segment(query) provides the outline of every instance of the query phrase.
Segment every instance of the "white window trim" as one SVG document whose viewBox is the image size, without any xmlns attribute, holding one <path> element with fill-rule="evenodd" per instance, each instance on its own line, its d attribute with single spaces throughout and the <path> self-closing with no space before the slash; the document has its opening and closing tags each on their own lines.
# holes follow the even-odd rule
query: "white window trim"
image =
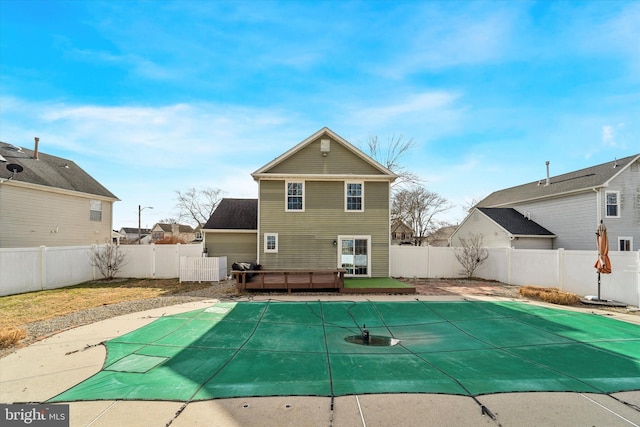
<svg viewBox="0 0 640 427">
<path fill-rule="evenodd" d="M 605 191 L 605 198 L 604 202 L 605 206 L 605 217 L 608 218 L 620 218 L 621 205 L 620 196 L 620 192 L 618 191 Z M 609 204 L 607 202 L 607 198 L 608 194 L 613 194 L 611 193 L 616 194 L 616 197 L 617 215 L 613 216 L 612 215 L 608 215 L 608 210 L 607 208 Z"/>
<path fill-rule="evenodd" d="M 619 236 L 617 239 L 617 246 L 616 248 L 619 252 L 620 250 L 620 242 L 623 241 L 629 241 L 630 243 L 630 251 L 634 251 L 633 238 L 632 236 Z"/>
<path fill-rule="evenodd" d="M 278 238 L 278 233 L 264 233 L 264 252 L 267 253 L 277 253 L 278 251 L 278 243 L 279 245 Z M 268 237 L 274 237 L 275 239 L 275 249 L 268 249 L 267 245 Z"/>
<path fill-rule="evenodd" d="M 345 181 L 344 186 L 344 212 L 364 212 L 365 208 L 365 185 L 364 181 Z M 361 198 L 361 209 L 359 210 L 348 209 L 348 192 L 347 190 L 348 184 L 361 184 L 362 191 Z"/>
<path fill-rule="evenodd" d="M 305 181 L 297 180 L 289 180 L 285 182 L 285 212 L 305 212 L 305 204 L 306 188 Z M 302 184 L 302 209 L 289 209 L 288 200 L 289 195 L 288 192 L 288 187 L 290 183 L 298 184 Z"/>
<path fill-rule="evenodd" d="M 90 217 L 90 221 L 97 222 L 102 222 L 103 214 L 103 204 L 101 200 L 97 200 L 91 199 L 89 203 Z M 92 217 L 92 213 L 95 212 L 99 212 L 100 214 L 100 219 L 93 219 Z M 95 209 L 95 208 L 99 206 L 99 209 Z"/>
</svg>

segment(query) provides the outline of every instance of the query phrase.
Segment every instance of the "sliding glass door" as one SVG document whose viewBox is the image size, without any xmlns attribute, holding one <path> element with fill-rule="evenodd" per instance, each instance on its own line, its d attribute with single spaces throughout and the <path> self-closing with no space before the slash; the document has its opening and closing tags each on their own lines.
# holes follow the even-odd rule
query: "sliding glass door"
<svg viewBox="0 0 640 427">
<path fill-rule="evenodd" d="M 370 276 L 370 236 L 338 236 L 339 243 L 338 250 L 340 251 L 339 256 L 339 267 L 346 270 L 346 276 L 351 276 L 355 277 L 360 276 L 366 277 Z"/>
</svg>

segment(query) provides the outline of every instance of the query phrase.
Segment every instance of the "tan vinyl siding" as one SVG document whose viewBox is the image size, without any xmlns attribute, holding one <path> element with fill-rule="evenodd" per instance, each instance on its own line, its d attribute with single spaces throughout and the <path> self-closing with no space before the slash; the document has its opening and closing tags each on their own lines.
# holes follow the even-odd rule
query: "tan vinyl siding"
<svg viewBox="0 0 640 427">
<path fill-rule="evenodd" d="M 256 262 L 256 251 L 257 245 L 256 238 L 257 234 L 254 232 L 207 232 L 205 238 L 205 245 L 209 257 L 216 257 L 227 256 L 227 274 L 231 273 L 231 267 L 234 262 Z"/>
<path fill-rule="evenodd" d="M 344 181 L 305 181 L 305 212 L 285 212 L 285 181 L 262 180 L 260 184 L 259 260 L 262 265 L 270 269 L 283 269 L 336 268 L 338 264 L 338 247 L 333 245 L 338 235 L 371 235 L 371 275 L 375 277 L 388 277 L 389 226 L 389 183 L 365 181 L 364 190 L 365 212 L 344 212 Z M 264 253 L 263 233 L 278 233 L 278 253 Z M 331 147 L 333 153 L 334 143 Z"/>
<path fill-rule="evenodd" d="M 320 148 L 320 140 L 326 138 L 325 136 L 314 141 L 302 149 L 293 156 L 276 165 L 268 171 L 268 173 L 283 174 L 340 174 L 369 175 L 382 175 L 381 171 L 370 164 L 364 161 L 354 153 L 335 141 L 331 141 L 330 150 L 326 157 L 323 157 Z"/>
<path fill-rule="evenodd" d="M 112 207 L 112 202 L 88 195 L 84 196 L 78 196 L 9 185 L 0 185 L 0 247 L 70 246 L 107 243 L 111 241 Z M 102 221 L 90 221 L 90 200 L 102 200 Z"/>
</svg>

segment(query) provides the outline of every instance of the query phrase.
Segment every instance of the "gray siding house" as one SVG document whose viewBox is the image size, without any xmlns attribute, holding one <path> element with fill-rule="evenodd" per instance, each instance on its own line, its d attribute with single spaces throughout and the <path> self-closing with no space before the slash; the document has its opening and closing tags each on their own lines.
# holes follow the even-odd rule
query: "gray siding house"
<svg viewBox="0 0 640 427">
<path fill-rule="evenodd" d="M 0 141 L 0 247 L 67 246 L 110 243 L 112 239 L 112 213 L 113 203 L 120 200 L 73 161 L 39 152 L 37 137 L 33 151 Z"/>
<path fill-rule="evenodd" d="M 469 232 L 482 233 L 486 246 L 545 248 L 547 239 L 552 238 L 551 249 L 563 248 L 570 250 L 595 250 L 595 229 L 602 219 L 608 230 L 610 250 L 634 251 L 640 249 L 640 154 L 564 174 L 494 192 L 477 204 L 475 208 L 452 235 L 450 243 L 454 246 L 459 245 L 459 237 L 466 237 Z M 504 224 L 498 229 L 496 218 L 508 215 L 495 209 L 513 210 L 517 213 L 510 212 L 512 219 L 519 218 L 520 226 L 535 225 L 550 233 L 546 236 L 538 234 L 526 236 L 521 234 L 522 242 L 518 242 L 517 235 Z"/>
<path fill-rule="evenodd" d="M 329 129 L 325 127 L 298 144 L 288 151 L 254 172 L 252 176 L 259 186 L 255 229 L 251 230 L 248 218 L 235 228 L 220 226 L 231 221 L 226 215 L 217 214 L 221 207 L 227 208 L 222 202 L 205 226 L 205 244 L 209 255 L 229 255 L 233 246 L 244 259 L 227 258 L 228 264 L 239 261 L 254 261 L 271 270 L 344 268 L 350 277 L 389 277 L 390 215 L 390 185 L 397 178 L 394 174 Z M 253 244 L 253 252 L 248 251 Z"/>
</svg>

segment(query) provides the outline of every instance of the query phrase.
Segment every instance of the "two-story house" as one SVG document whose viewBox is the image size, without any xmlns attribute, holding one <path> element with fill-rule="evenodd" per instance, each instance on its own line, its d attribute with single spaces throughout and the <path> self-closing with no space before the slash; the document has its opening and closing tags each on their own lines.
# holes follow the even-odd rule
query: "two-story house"
<svg viewBox="0 0 640 427">
<path fill-rule="evenodd" d="M 190 243 L 196 240 L 196 232 L 190 225 L 180 224 L 156 223 L 151 230 L 151 238 L 150 243 L 164 242 L 165 243 Z"/>
<path fill-rule="evenodd" d="M 112 219 L 113 203 L 120 200 L 73 161 L 44 153 L 39 151 L 39 139 L 35 138 L 34 151 L 0 141 L 0 247 L 70 246 L 109 243 L 112 239 Z"/>
<path fill-rule="evenodd" d="M 507 247 L 535 249 L 595 250 L 595 230 L 602 219 L 607 227 L 611 250 L 631 251 L 639 249 L 640 235 L 640 154 L 614 160 L 565 174 L 550 177 L 548 163 L 546 179 L 494 192 L 478 203 L 453 234 L 450 240 L 453 246 L 459 245 L 459 237 L 465 237 L 470 233 L 482 234 L 485 246 L 494 247 Z"/>
<path fill-rule="evenodd" d="M 245 259 L 228 258 L 227 263 L 254 261 L 269 269 L 327 269 L 344 268 L 348 277 L 387 277 L 389 273 L 390 215 L 390 186 L 397 176 L 325 126 L 321 129 L 269 163 L 255 171 L 252 176 L 259 186 L 258 200 L 226 199 L 221 202 L 204 229 L 207 252 L 211 256 L 234 254 Z M 242 218 L 237 212 L 244 212 Z"/>
</svg>

